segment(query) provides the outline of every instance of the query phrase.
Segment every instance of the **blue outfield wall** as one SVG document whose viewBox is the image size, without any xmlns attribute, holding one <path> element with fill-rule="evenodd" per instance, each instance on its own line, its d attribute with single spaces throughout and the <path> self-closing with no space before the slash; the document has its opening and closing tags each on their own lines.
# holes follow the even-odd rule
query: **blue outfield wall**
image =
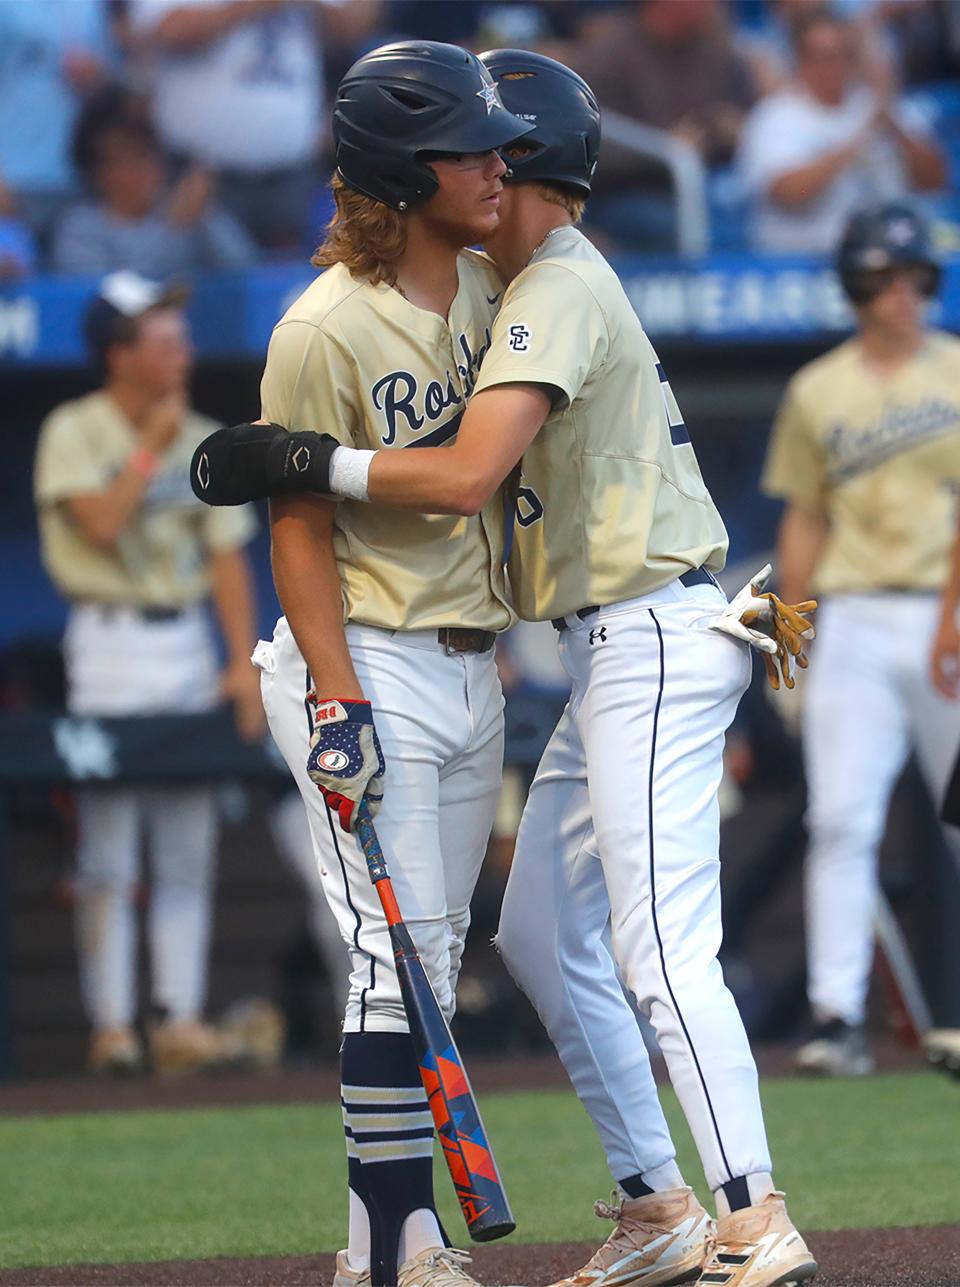
<svg viewBox="0 0 960 1287">
<path fill-rule="evenodd" d="M 852 317 L 828 263 L 809 259 L 759 260 L 749 256 L 730 254 L 689 261 L 626 255 L 612 261 L 651 338 L 707 343 L 778 343 L 838 335 L 849 328 Z M 314 275 L 309 265 L 266 266 L 240 274 L 201 274 L 189 310 L 200 360 L 261 360 L 273 325 Z M 23 283 L 0 286 L 0 370 L 80 366 L 85 362 L 80 323 L 98 279 L 85 277 L 42 277 Z M 960 258 L 948 265 L 937 321 L 960 332 Z"/>
</svg>

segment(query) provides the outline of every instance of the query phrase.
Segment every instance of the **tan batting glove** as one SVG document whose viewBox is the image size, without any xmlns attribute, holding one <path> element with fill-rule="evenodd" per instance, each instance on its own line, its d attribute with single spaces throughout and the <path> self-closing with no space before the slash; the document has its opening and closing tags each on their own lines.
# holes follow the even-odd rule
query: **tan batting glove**
<svg viewBox="0 0 960 1287">
<path fill-rule="evenodd" d="M 806 669 L 808 662 L 803 645 L 815 637 L 815 630 L 807 615 L 817 608 L 816 600 L 809 600 L 797 605 L 788 605 L 771 592 L 761 593 L 772 572 L 772 565 L 767 564 L 750 579 L 713 623 L 711 627 L 743 640 L 762 653 L 768 681 L 773 689 L 780 689 L 781 680 L 788 689 L 794 688 L 796 668 Z"/>
</svg>

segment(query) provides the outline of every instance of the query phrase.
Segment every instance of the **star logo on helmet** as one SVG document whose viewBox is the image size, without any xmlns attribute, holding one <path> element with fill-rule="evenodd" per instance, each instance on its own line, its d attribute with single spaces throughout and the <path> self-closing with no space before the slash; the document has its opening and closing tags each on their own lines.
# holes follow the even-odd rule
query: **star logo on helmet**
<svg viewBox="0 0 960 1287">
<path fill-rule="evenodd" d="M 496 83 L 484 83 L 476 96 L 481 97 L 485 103 L 488 117 L 491 114 L 495 107 L 500 105 L 497 92 Z"/>
<path fill-rule="evenodd" d="M 887 229 L 887 235 L 890 241 L 897 245 L 906 245 L 912 240 L 915 230 L 912 221 L 906 218 L 902 218 L 890 222 Z"/>
</svg>

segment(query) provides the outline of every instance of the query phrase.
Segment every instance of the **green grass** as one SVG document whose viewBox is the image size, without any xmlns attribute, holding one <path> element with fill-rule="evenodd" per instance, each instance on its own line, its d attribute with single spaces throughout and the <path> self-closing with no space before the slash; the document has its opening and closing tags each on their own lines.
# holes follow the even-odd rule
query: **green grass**
<svg viewBox="0 0 960 1287">
<path fill-rule="evenodd" d="M 89 1114 L 0 1120 L 0 1267 L 327 1252 L 343 1245 L 345 1168 L 339 1114 L 333 1105 Z M 788 1191 L 795 1221 L 809 1229 L 944 1223 L 960 1220 L 957 1163 L 960 1158 L 960 1087 L 929 1074 L 875 1077 L 859 1084 L 770 1080 L 763 1085 L 764 1100 L 778 1183 Z M 482 1105 L 519 1224 L 518 1241 L 595 1240 L 601 1228 L 592 1214 L 592 1200 L 608 1193 L 611 1183 L 591 1125 L 571 1092 L 490 1094 Z M 666 1091 L 664 1100 L 686 1176 L 702 1190 L 699 1165 L 674 1097 Z M 437 1172 L 440 1207 L 456 1242 L 466 1239 L 445 1172 Z"/>
</svg>

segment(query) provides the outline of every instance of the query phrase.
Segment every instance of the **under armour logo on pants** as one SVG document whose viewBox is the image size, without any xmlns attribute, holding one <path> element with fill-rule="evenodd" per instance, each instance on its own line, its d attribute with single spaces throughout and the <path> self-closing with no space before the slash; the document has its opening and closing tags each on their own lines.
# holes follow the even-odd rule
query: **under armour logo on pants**
<svg viewBox="0 0 960 1287">
<path fill-rule="evenodd" d="M 607 638 L 605 627 L 601 626 L 590 630 L 589 635 L 589 642 L 591 646 L 598 642 L 605 642 Z"/>
</svg>

